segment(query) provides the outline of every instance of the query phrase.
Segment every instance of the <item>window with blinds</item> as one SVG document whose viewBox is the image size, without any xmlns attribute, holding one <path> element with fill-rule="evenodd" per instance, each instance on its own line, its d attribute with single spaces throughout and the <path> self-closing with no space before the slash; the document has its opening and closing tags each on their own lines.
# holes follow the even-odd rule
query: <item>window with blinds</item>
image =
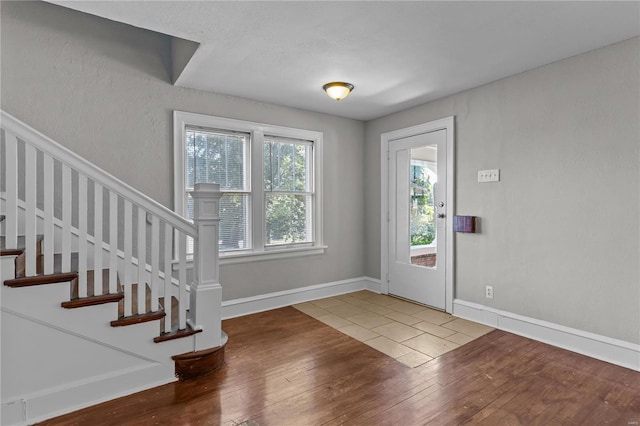
<svg viewBox="0 0 640 426">
<path fill-rule="evenodd" d="M 193 201 L 188 192 L 193 190 L 194 183 L 218 183 L 224 194 L 220 201 L 220 236 L 219 247 L 220 251 L 244 250 L 251 248 L 250 240 L 249 217 L 250 189 L 247 170 L 248 166 L 247 156 L 250 139 L 250 134 L 192 127 L 187 127 L 185 138 L 185 188 L 186 214 L 189 219 L 193 219 Z"/>
</svg>

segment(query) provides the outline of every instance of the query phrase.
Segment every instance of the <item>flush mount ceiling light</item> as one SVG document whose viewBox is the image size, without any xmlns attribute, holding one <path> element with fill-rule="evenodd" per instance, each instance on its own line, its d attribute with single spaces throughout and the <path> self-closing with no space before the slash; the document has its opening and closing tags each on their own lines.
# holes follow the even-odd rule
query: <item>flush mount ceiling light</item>
<svg viewBox="0 0 640 426">
<path fill-rule="evenodd" d="M 328 96 L 337 101 L 339 101 L 347 97 L 354 88 L 354 85 L 349 83 L 343 82 L 331 82 L 324 85 L 323 86 L 324 91 L 326 92 Z"/>
</svg>

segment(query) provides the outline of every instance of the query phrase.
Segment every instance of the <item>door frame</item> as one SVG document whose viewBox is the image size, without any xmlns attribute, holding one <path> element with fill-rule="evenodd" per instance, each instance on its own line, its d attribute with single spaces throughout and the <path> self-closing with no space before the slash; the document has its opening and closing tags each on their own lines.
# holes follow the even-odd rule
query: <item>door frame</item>
<svg viewBox="0 0 640 426">
<path fill-rule="evenodd" d="M 446 130 L 446 159 L 447 165 L 446 216 L 447 220 L 445 230 L 446 255 L 445 270 L 445 311 L 451 313 L 453 309 L 454 283 L 454 243 L 452 222 L 455 209 L 454 150 L 454 116 L 450 116 L 441 119 L 397 130 L 381 134 L 381 218 L 381 292 L 386 295 L 389 291 L 389 281 L 388 277 L 389 269 L 389 176 L 389 143 L 395 140 L 435 131 Z"/>
</svg>

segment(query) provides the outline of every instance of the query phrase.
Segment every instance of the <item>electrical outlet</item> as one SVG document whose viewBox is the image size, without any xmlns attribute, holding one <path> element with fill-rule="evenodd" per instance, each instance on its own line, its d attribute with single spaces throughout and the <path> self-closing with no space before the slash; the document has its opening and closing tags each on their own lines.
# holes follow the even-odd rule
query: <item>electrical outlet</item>
<svg viewBox="0 0 640 426">
<path fill-rule="evenodd" d="M 499 182 L 500 180 L 500 169 L 492 169 L 490 170 L 479 170 L 478 173 L 478 182 L 480 183 L 491 182 Z"/>
<path fill-rule="evenodd" d="M 493 287 L 488 285 L 486 286 L 485 287 L 485 297 L 489 299 L 493 299 L 493 295 L 494 295 L 493 291 Z"/>
</svg>

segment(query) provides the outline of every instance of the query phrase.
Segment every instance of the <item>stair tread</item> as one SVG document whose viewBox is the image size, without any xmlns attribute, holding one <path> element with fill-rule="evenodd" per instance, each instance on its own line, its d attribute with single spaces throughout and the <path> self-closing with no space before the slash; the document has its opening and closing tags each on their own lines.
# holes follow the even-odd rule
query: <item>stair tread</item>
<svg viewBox="0 0 640 426">
<path fill-rule="evenodd" d="M 163 310 L 157 310 L 159 311 L 140 314 L 136 314 L 129 316 L 123 316 L 109 323 L 114 327 L 132 325 L 152 321 L 157 320 L 167 316 Z"/>
<path fill-rule="evenodd" d="M 71 253 L 71 271 L 62 272 L 62 254 L 54 254 L 53 274 L 49 274 L 39 273 L 33 276 L 19 276 L 14 279 L 9 280 L 5 280 L 4 284 L 10 287 L 18 287 L 62 282 L 74 280 L 78 277 L 77 268 L 78 270 L 78 252 Z M 88 270 L 88 273 L 93 271 Z"/>
<path fill-rule="evenodd" d="M 69 309 L 90 306 L 114 302 L 118 302 L 124 298 L 124 293 L 112 293 L 110 294 L 105 294 L 93 296 L 89 296 L 81 298 L 76 298 L 69 300 L 71 301 L 61 302 L 61 307 Z"/>
<path fill-rule="evenodd" d="M 87 296 L 83 297 L 79 297 L 78 282 L 76 281 L 72 282 L 71 295 L 71 300 L 62 302 L 61 306 L 68 309 L 113 302 L 118 302 L 125 297 L 120 284 L 118 275 L 116 273 L 116 287 L 117 291 L 114 293 L 110 293 L 109 283 L 110 271 L 108 268 L 102 268 L 102 287 L 101 294 L 94 294 L 95 289 L 94 288 L 95 270 L 87 270 Z"/>
<path fill-rule="evenodd" d="M 69 272 L 65 273 L 57 273 L 45 275 L 45 274 L 27 277 L 22 277 L 4 281 L 4 285 L 11 287 L 21 287 L 57 283 L 75 280 L 78 276 L 76 272 Z"/>
<path fill-rule="evenodd" d="M 166 341 L 184 337 L 187 337 L 200 332 L 203 330 L 199 329 L 196 330 L 188 326 L 184 329 L 175 330 L 167 333 L 161 333 L 160 336 L 156 337 L 153 339 L 155 343 L 160 343 Z"/>
</svg>

